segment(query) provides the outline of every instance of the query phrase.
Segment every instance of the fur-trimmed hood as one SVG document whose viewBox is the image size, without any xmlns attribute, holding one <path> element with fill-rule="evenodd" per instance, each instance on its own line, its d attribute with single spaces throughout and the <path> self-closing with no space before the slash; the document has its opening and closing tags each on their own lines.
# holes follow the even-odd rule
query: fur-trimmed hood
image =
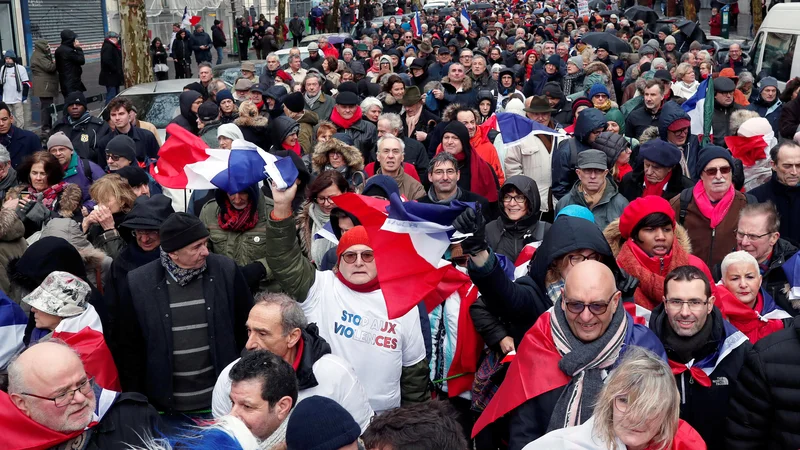
<svg viewBox="0 0 800 450">
<path fill-rule="evenodd" d="M 619 218 L 610 223 L 605 229 L 603 233 L 611 248 L 613 255 L 617 257 L 621 249 L 624 240 L 621 235 L 619 229 Z M 691 241 L 685 228 L 681 225 L 676 223 L 675 230 L 675 236 L 679 245 L 689 254 L 691 254 Z"/>
<path fill-rule="evenodd" d="M 8 209 L 0 210 L 0 241 L 10 242 L 24 237 L 25 229 L 24 225 L 13 210 Z"/>
<path fill-rule="evenodd" d="M 314 148 L 312 159 L 312 172 L 318 173 L 323 171 L 328 163 L 328 152 L 335 150 L 341 152 L 346 163 L 349 168 L 354 171 L 360 171 L 364 169 L 364 163 L 362 154 L 356 147 L 347 145 L 337 139 L 330 139 L 326 142 L 320 142 Z"/>
<path fill-rule="evenodd" d="M 473 86 L 472 81 L 472 80 L 469 76 L 465 76 L 463 83 L 462 93 L 471 90 Z M 450 81 L 448 76 L 444 76 L 441 81 L 443 84 L 446 83 L 450 84 Z"/>
<path fill-rule="evenodd" d="M 72 218 L 77 210 L 81 208 L 83 194 L 79 186 L 68 182 L 59 196 L 57 201 L 58 213 L 61 217 L 68 218 Z M 9 189 L 6 194 L 5 200 L 16 198 L 18 198 L 21 192 L 28 189 L 30 185 L 19 185 Z"/>
<path fill-rule="evenodd" d="M 254 117 L 244 116 L 240 115 L 234 122 L 237 126 L 244 127 L 266 127 L 268 123 L 268 119 L 260 115 Z"/>
<path fill-rule="evenodd" d="M 609 98 L 615 99 L 616 95 L 615 90 L 612 79 L 612 74 L 610 68 L 604 63 L 600 61 L 594 61 L 585 66 L 584 71 L 585 79 L 588 79 L 591 74 L 596 73 L 600 73 L 605 76 L 605 84 L 608 89 L 610 94 Z"/>
</svg>

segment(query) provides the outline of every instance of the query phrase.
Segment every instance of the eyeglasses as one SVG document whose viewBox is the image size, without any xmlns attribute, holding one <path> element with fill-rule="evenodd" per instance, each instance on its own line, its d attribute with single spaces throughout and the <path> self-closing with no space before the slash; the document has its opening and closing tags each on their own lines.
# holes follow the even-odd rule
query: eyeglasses
<svg viewBox="0 0 800 450">
<path fill-rule="evenodd" d="M 722 167 L 716 167 L 708 168 L 703 170 L 703 173 L 708 176 L 715 176 L 718 172 L 723 175 L 726 175 L 730 173 L 732 169 L 730 166 L 724 166 Z"/>
<path fill-rule="evenodd" d="M 772 234 L 772 232 L 769 232 L 759 235 L 748 233 L 744 233 L 738 230 L 735 230 L 735 235 L 738 240 L 742 240 L 746 237 L 747 239 L 751 241 L 755 241 L 759 239 L 768 235 Z"/>
<path fill-rule="evenodd" d="M 118 155 L 115 155 L 107 154 L 106 159 L 109 160 L 116 162 L 122 157 Z"/>
<path fill-rule="evenodd" d="M 330 151 L 329 153 L 328 151 L 328 156 L 331 157 L 341 158 L 343 157 L 343 153 L 339 151 Z"/>
<path fill-rule="evenodd" d="M 629 400 L 628 396 L 618 396 L 614 398 L 614 405 L 617 410 L 623 413 L 627 412 L 627 411 L 629 407 Z"/>
<path fill-rule="evenodd" d="M 326 203 L 330 203 L 333 204 L 334 202 L 332 198 L 333 197 L 323 197 L 319 196 L 315 199 L 317 203 L 321 205 Z"/>
<path fill-rule="evenodd" d="M 452 169 L 443 170 L 445 169 L 438 169 L 431 172 L 436 176 L 441 176 L 445 175 L 452 176 L 456 174 L 458 170 Z"/>
<path fill-rule="evenodd" d="M 357 258 L 361 258 L 362 262 L 367 263 L 373 262 L 375 257 L 373 251 L 369 250 L 361 252 L 346 252 L 342 254 L 341 258 L 345 263 L 352 264 L 356 262 Z"/>
<path fill-rule="evenodd" d="M 569 263 L 573 266 L 579 263 L 583 262 L 587 260 L 600 261 L 601 259 L 601 255 L 597 253 L 593 253 L 587 256 L 581 254 L 569 256 Z"/>
<path fill-rule="evenodd" d="M 668 130 L 675 134 L 681 134 L 679 135 L 687 134 L 689 130 L 689 128 L 688 127 L 684 128 L 676 130 Z"/>
<path fill-rule="evenodd" d="M 613 292 L 606 302 L 586 303 L 578 301 L 572 301 L 564 297 L 564 303 L 568 311 L 574 314 L 581 314 L 587 307 L 594 316 L 603 314 L 607 311 L 612 299 L 618 291 Z"/>
<path fill-rule="evenodd" d="M 699 311 L 703 309 L 708 304 L 708 300 L 704 301 L 694 299 L 692 300 L 685 301 L 677 299 L 666 299 L 664 303 L 666 308 L 672 311 L 678 311 L 682 310 L 684 304 L 688 305 L 689 309 L 693 311 Z"/>
<path fill-rule="evenodd" d="M 62 394 L 53 398 L 41 396 L 29 393 L 22 393 L 20 394 L 44 400 L 54 401 L 55 407 L 62 408 L 68 405 L 73 399 L 76 392 L 80 391 L 85 397 L 92 390 L 93 382 L 93 378 L 88 378 L 77 386 L 74 390 L 69 390 Z"/>
<path fill-rule="evenodd" d="M 524 204 L 527 198 L 523 195 L 515 195 L 517 196 L 509 195 L 505 195 L 503 198 L 503 203 L 509 203 L 514 202 L 518 204 Z"/>
<path fill-rule="evenodd" d="M 134 237 L 151 237 L 158 236 L 159 234 L 159 230 L 145 230 L 141 229 L 143 230 L 132 230 L 131 233 Z"/>
</svg>

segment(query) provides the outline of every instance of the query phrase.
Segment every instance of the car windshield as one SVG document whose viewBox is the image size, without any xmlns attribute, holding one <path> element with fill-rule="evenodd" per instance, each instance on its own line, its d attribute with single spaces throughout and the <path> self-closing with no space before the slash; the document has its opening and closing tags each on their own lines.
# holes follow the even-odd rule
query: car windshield
<svg viewBox="0 0 800 450">
<path fill-rule="evenodd" d="M 239 64 L 234 66 L 221 69 L 216 69 L 214 72 L 214 77 L 217 78 L 222 79 L 227 85 L 232 86 L 235 82 L 235 81 L 241 77 L 241 73 Z M 255 64 L 255 74 L 256 78 L 259 78 L 263 72 L 265 67 L 265 62 L 259 62 Z"/>
<path fill-rule="evenodd" d="M 157 129 L 163 129 L 180 113 L 179 96 L 182 92 L 171 92 L 167 93 L 137 94 L 124 96 L 131 101 L 137 110 L 137 117 L 141 120 L 152 123 Z"/>
</svg>

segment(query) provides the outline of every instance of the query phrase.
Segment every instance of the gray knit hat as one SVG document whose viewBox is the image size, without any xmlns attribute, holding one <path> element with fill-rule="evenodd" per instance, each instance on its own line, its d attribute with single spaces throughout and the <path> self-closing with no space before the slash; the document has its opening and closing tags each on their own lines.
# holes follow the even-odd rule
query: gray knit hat
<svg viewBox="0 0 800 450">
<path fill-rule="evenodd" d="M 74 151 L 74 147 L 72 142 L 66 135 L 65 133 L 60 131 L 60 132 L 55 133 L 48 139 L 47 144 L 47 149 L 57 146 L 62 146 Z"/>
<path fill-rule="evenodd" d="M 581 55 L 577 55 L 568 59 L 568 63 L 571 63 L 575 65 L 580 69 L 584 69 L 583 59 Z"/>
</svg>

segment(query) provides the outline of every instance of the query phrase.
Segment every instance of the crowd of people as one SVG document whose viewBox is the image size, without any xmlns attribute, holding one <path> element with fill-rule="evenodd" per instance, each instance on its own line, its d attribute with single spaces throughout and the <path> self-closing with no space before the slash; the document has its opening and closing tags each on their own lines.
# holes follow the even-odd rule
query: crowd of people
<svg viewBox="0 0 800 450">
<path fill-rule="evenodd" d="M 599 12 L 580 19 L 574 4 L 495 3 L 494 8 L 470 11 L 470 18 L 421 11 L 419 34 L 407 20 L 356 21 L 354 37 L 334 46 L 321 35 L 304 60 L 295 46 L 285 65 L 267 48 L 263 74 L 246 60 L 232 88 L 212 76 L 209 38 L 197 81 L 186 84 L 170 131 L 192 134 L 207 147 L 237 151 L 247 145 L 293 162 L 299 176 L 283 190 L 271 178 L 246 186 L 191 191 L 160 186 L 157 171 L 163 143 L 155 126 L 139 119 L 134 105 L 123 96 L 111 99 L 102 118 L 90 115 L 82 89 L 69 77 L 61 82 L 67 108 L 42 146 L 37 136 L 19 127 L 12 102 L 0 102 L 0 372 L 0 433 L 8 449 L 42 448 L 443 449 L 795 449 L 800 447 L 800 381 L 800 255 L 800 116 L 800 78 L 781 84 L 768 73 L 751 74 L 736 43 L 722 61 L 675 26 L 654 29 L 641 21 Z M 390 202 L 459 213 L 446 226 L 456 234 L 440 259 L 466 280 L 434 304 L 414 297 L 399 315 L 386 283 L 393 275 L 377 262 L 394 255 L 375 235 L 375 219 L 355 203 L 383 211 Z M 713 92 L 712 136 L 699 136 L 688 112 L 698 93 Z M 629 43 L 630 51 L 582 41 L 593 31 Z M 167 49 L 177 49 L 187 32 L 179 28 Z M 78 60 L 80 44 L 64 49 Z"/>
</svg>

